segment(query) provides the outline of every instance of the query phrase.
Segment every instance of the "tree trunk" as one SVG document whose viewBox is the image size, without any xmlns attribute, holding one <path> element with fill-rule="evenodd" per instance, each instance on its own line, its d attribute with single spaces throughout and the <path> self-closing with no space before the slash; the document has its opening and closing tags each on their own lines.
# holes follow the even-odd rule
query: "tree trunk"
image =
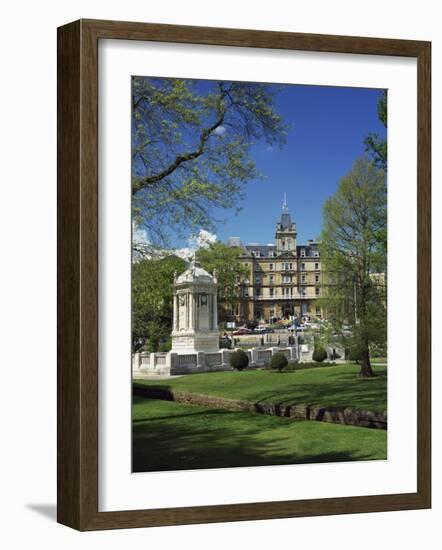
<svg viewBox="0 0 442 550">
<path fill-rule="evenodd" d="M 374 373 L 371 366 L 369 354 L 369 350 L 368 345 L 364 345 L 363 349 L 362 350 L 360 362 L 361 369 L 359 375 L 361 377 L 367 378 L 369 377 L 373 377 Z"/>
</svg>

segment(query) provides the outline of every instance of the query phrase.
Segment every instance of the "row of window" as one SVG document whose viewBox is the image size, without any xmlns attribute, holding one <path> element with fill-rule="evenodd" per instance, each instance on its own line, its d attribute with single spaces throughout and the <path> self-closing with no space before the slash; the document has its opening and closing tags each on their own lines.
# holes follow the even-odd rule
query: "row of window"
<svg viewBox="0 0 442 550">
<path fill-rule="evenodd" d="M 297 276 L 287 275 L 282 275 L 282 283 L 292 283 L 296 277 Z M 274 275 L 269 275 L 268 277 L 269 281 L 269 284 L 274 284 L 275 280 Z M 262 280 L 260 276 L 255 276 L 255 283 L 260 284 Z M 302 273 L 301 278 L 301 283 L 306 283 L 306 275 Z M 320 282 L 320 276 L 319 274 L 315 274 L 315 282 L 318 283 Z"/>
<path fill-rule="evenodd" d="M 269 288 L 269 297 L 275 297 L 281 295 L 282 296 L 293 297 L 295 293 L 293 287 L 283 287 L 280 294 L 277 291 L 276 293 L 274 288 Z M 299 290 L 299 294 L 302 296 L 306 296 L 306 288 L 302 286 Z M 255 297 L 262 297 L 261 290 L 259 287 L 255 289 Z M 315 296 L 320 296 L 321 292 L 319 287 L 315 287 Z M 244 289 L 244 297 L 249 297 L 248 289 Z"/>
<path fill-rule="evenodd" d="M 295 264 L 289 262 L 285 263 L 281 263 L 281 269 L 285 271 L 291 271 L 295 269 L 296 269 L 296 264 Z M 270 263 L 269 266 L 269 271 L 274 271 L 276 266 L 276 264 Z M 313 265 L 315 270 L 319 270 L 320 266 L 319 262 L 317 262 Z M 306 270 L 306 263 L 302 262 L 304 263 L 301 263 L 301 270 Z M 255 265 L 255 270 L 259 271 L 261 268 L 259 264 Z M 247 267 L 250 265 L 246 262 L 243 266 Z"/>
<path fill-rule="evenodd" d="M 258 258 L 263 257 L 260 250 L 253 250 L 251 251 L 253 256 Z M 285 251 L 291 251 L 291 247 L 290 243 L 287 243 L 287 247 L 284 241 L 282 243 L 282 250 Z M 305 249 L 302 248 L 300 251 L 300 257 L 306 257 L 306 253 Z M 268 253 L 268 257 L 274 257 L 275 255 L 274 251 L 269 249 Z M 320 255 L 319 251 L 315 250 L 313 252 L 313 256 L 315 257 L 319 257 Z M 293 251 L 296 253 L 295 249 Z"/>
</svg>

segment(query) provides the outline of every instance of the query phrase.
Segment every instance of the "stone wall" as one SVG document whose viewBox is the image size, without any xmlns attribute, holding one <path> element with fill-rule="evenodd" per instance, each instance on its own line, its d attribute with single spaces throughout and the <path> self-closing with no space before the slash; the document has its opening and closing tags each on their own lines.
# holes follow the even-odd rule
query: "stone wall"
<svg viewBox="0 0 442 550">
<path fill-rule="evenodd" d="M 214 396 L 203 395 L 176 390 L 167 387 L 157 386 L 147 386 L 135 383 L 133 389 L 135 395 L 156 399 L 174 401 L 186 404 L 190 404 L 235 411 L 242 411 L 286 417 L 295 420 L 310 420 L 380 429 L 387 429 L 387 411 L 365 411 L 346 408 L 339 408 L 299 405 L 282 405 L 278 403 L 257 403 L 241 400 L 235 400 Z"/>
</svg>

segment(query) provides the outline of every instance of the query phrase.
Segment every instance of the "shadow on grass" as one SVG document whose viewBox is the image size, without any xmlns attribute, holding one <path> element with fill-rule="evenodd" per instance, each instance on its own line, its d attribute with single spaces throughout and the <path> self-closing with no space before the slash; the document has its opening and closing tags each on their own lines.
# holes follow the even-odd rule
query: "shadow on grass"
<svg viewBox="0 0 442 550">
<path fill-rule="evenodd" d="M 255 402 L 259 404 L 268 403 L 280 403 L 286 405 L 307 405 L 311 406 L 348 407 L 359 410 L 386 410 L 387 390 L 385 382 L 387 376 L 381 375 L 368 379 L 355 378 L 353 374 L 340 374 L 322 384 L 305 383 L 299 380 L 282 388 L 264 392 L 256 396 Z"/>
<path fill-rule="evenodd" d="M 148 422 L 154 422 L 162 420 L 180 419 L 184 418 L 200 416 L 215 415 L 231 414 L 231 412 L 222 410 L 207 409 L 206 411 L 192 412 L 187 413 L 183 414 L 175 414 L 171 415 L 157 416 L 149 418 L 136 418 L 132 420 L 133 424 L 143 423 Z"/>
<path fill-rule="evenodd" d="M 139 472 L 255 466 L 364 460 L 384 458 L 373 453 L 370 443 L 363 443 L 361 428 L 353 428 L 353 433 L 345 432 L 344 436 L 322 423 L 302 422 L 291 422 L 281 418 L 211 409 L 183 412 L 183 408 L 190 408 L 190 406 L 165 403 L 157 405 L 158 402 L 146 403 L 152 410 L 134 421 L 133 430 L 133 472 Z M 376 437 L 369 434 L 364 436 L 374 441 Z M 171 413 L 164 409 L 165 405 L 171 409 Z"/>
</svg>

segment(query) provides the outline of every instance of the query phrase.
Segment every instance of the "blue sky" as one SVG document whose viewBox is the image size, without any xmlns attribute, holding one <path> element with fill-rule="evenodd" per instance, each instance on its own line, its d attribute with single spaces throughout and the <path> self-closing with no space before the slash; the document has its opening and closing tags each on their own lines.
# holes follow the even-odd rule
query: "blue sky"
<svg viewBox="0 0 442 550">
<path fill-rule="evenodd" d="M 242 203 L 242 210 L 238 215 L 225 211 L 217 213 L 217 217 L 221 217 L 227 221 L 218 226 L 216 233 L 219 239 L 224 241 L 230 236 L 240 236 L 244 244 L 253 242 L 265 244 L 274 242 L 275 224 L 280 215 L 284 193 L 286 193 L 290 212 L 297 225 L 298 243 L 302 244 L 309 238 L 316 239 L 321 229 L 321 212 L 324 201 L 335 192 L 339 181 L 350 169 L 355 159 L 364 153 L 363 138 L 370 132 L 376 132 L 385 137 L 386 130 L 377 118 L 377 103 L 382 91 L 371 89 L 286 85 L 276 98 L 276 107 L 290 127 L 286 144 L 282 149 L 269 147 L 264 143 L 256 144 L 252 150 L 252 155 L 264 179 L 250 182 L 247 186 L 246 198 Z"/>
<path fill-rule="evenodd" d="M 288 127 L 287 143 L 282 147 L 269 147 L 264 141 L 253 144 L 251 154 L 263 178 L 248 182 L 245 191 L 245 197 L 241 204 L 242 209 L 238 214 L 231 210 L 214 210 L 213 219 L 225 221 L 217 225 L 215 232 L 218 238 L 224 242 L 231 236 L 240 237 L 244 244 L 256 243 L 265 244 L 274 243 L 275 225 L 280 216 L 284 194 L 286 193 L 291 215 L 297 226 L 299 244 L 318 237 L 321 230 L 321 215 L 324 201 L 335 192 L 339 181 L 351 168 L 354 161 L 364 153 L 363 139 L 369 132 L 379 133 L 383 138 L 387 132 L 377 117 L 377 103 L 383 91 L 375 89 L 295 85 L 276 85 L 280 91 L 275 96 L 275 107 Z M 186 246 L 186 241 L 170 235 L 172 248 Z M 209 89 L 214 83 L 210 81 L 199 81 L 197 85 L 200 90 Z"/>
</svg>

